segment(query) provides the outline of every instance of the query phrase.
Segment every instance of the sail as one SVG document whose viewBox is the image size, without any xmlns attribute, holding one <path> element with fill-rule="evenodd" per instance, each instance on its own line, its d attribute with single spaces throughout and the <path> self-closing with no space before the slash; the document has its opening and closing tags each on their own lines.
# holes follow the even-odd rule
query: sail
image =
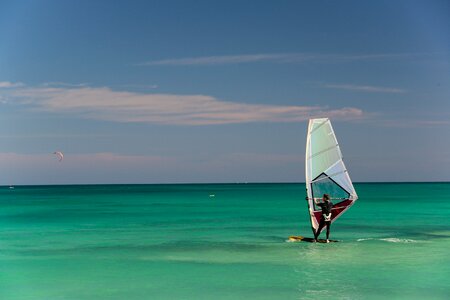
<svg viewBox="0 0 450 300">
<path fill-rule="evenodd" d="M 310 119 L 308 128 L 305 161 L 305 168 L 307 199 L 311 222 L 313 233 L 317 231 L 321 217 L 321 209 L 315 204 L 314 199 L 322 199 L 323 194 L 329 194 L 333 203 L 331 222 L 333 222 L 342 215 L 344 211 L 351 207 L 358 198 L 358 197 L 343 161 L 341 152 L 329 118 L 322 118 L 320 119 Z"/>
</svg>

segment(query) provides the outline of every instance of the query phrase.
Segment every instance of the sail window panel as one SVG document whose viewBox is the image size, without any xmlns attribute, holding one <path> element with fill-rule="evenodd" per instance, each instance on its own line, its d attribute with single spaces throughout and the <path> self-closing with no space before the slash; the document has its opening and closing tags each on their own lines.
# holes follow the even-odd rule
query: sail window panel
<svg viewBox="0 0 450 300">
<path fill-rule="evenodd" d="M 356 196 L 356 193 L 343 161 L 339 160 L 333 165 L 324 171 L 325 173 L 341 186 L 347 191 L 354 196 Z"/>
<path fill-rule="evenodd" d="M 354 195 L 356 194 L 352 185 L 350 181 L 349 183 L 349 178 L 347 173 L 342 173 L 340 174 L 336 174 L 330 177 L 330 178 L 338 184 L 345 190 L 348 192 L 348 197 L 350 197 L 350 194 Z M 346 199 L 348 198 L 346 197 L 345 197 Z"/>
<path fill-rule="evenodd" d="M 346 199 L 349 197 L 349 193 L 324 173 L 323 173 L 311 183 L 313 196 L 315 198 L 319 198 L 323 196 L 323 194 L 328 194 L 332 198 Z"/>
</svg>

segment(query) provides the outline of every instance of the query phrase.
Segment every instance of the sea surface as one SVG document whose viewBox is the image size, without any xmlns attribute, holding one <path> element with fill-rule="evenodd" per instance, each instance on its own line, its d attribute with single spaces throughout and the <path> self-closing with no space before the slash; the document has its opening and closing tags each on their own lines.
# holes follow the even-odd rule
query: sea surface
<svg viewBox="0 0 450 300">
<path fill-rule="evenodd" d="M 307 212 L 304 185 L 300 184 L 233 184 L 33 186 L 0 187 L 0 300 L 107 299 L 135 300 L 152 299 L 450 299 L 450 183 L 361 183 L 354 185 L 361 199 L 331 227 L 331 237 L 341 242 L 326 244 L 285 242 L 290 235 L 312 236 Z"/>
</svg>

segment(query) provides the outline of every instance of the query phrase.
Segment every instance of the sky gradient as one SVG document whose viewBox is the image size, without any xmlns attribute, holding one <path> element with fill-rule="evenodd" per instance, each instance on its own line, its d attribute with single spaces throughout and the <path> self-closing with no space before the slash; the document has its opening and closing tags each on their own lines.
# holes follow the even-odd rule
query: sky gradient
<svg viewBox="0 0 450 300">
<path fill-rule="evenodd" d="M 450 3 L 446 1 L 317 1 L 313 3 L 294 1 L 0 1 L 0 185 L 38 184 L 223 182 L 303 182 L 307 120 L 312 117 L 330 117 L 353 181 L 450 181 Z M 59 163 L 53 151 L 64 151 L 64 160 Z"/>
</svg>

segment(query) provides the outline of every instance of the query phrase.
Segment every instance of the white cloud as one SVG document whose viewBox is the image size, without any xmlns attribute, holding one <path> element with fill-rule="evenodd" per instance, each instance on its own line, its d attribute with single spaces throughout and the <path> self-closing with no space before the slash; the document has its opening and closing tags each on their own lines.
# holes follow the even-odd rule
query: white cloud
<svg viewBox="0 0 450 300">
<path fill-rule="evenodd" d="M 294 55 L 288 54 L 252 54 L 248 55 L 240 55 L 218 56 L 196 57 L 191 58 L 169 59 L 160 60 L 145 62 L 137 65 L 145 65 L 149 66 L 154 65 L 210 65 L 229 64 L 244 63 L 266 61 L 275 61 L 284 60 L 292 57 Z"/>
<path fill-rule="evenodd" d="M 156 89 L 160 87 L 156 84 L 124 84 L 120 86 L 126 88 L 148 89 Z"/>
<path fill-rule="evenodd" d="M 12 88 L 24 86 L 24 84 L 20 82 L 15 82 L 4 81 L 0 82 L 0 88 Z"/>
<path fill-rule="evenodd" d="M 378 93 L 405 93 L 406 91 L 407 90 L 396 88 L 385 87 L 373 86 L 364 85 L 344 84 L 326 84 L 325 87 L 328 88 L 339 89 L 355 91 L 373 92 Z"/>
<path fill-rule="evenodd" d="M 48 87 L 83 87 L 89 85 L 86 83 L 79 83 L 75 84 L 73 83 L 57 82 L 47 82 L 42 84 L 42 85 Z"/>
<path fill-rule="evenodd" d="M 309 53 L 274 53 L 272 54 L 253 54 L 235 55 L 213 56 L 178 58 L 173 58 L 149 61 L 135 64 L 139 66 L 184 66 L 195 65 L 199 66 L 206 65 L 220 65 L 229 64 L 248 63 L 263 62 L 286 63 L 318 62 L 321 63 L 337 63 L 354 61 L 373 60 L 403 58 L 414 56 L 423 55 L 423 54 L 406 53 L 388 54 L 376 54 L 354 55 L 331 54 Z"/>
<path fill-rule="evenodd" d="M 108 88 L 78 87 L 74 88 L 39 87 L 37 88 L 20 88 L 9 94 L 21 104 L 31 106 L 34 110 L 70 114 L 92 119 L 119 122 L 134 122 L 179 125 L 199 125 L 222 124 L 257 122 L 291 122 L 304 121 L 312 117 L 329 117 L 339 119 L 357 119 L 363 116 L 362 110 L 350 107 L 337 109 L 315 106 L 273 105 L 247 104 L 223 101 L 207 95 L 188 95 L 145 93 L 137 93 L 121 91 L 114 91 Z"/>
<path fill-rule="evenodd" d="M 446 120 L 422 120 L 415 119 L 411 120 L 389 120 L 381 122 L 382 126 L 394 127 L 403 128 L 414 128 L 441 127 L 445 127 L 450 125 L 450 121 Z"/>
</svg>

